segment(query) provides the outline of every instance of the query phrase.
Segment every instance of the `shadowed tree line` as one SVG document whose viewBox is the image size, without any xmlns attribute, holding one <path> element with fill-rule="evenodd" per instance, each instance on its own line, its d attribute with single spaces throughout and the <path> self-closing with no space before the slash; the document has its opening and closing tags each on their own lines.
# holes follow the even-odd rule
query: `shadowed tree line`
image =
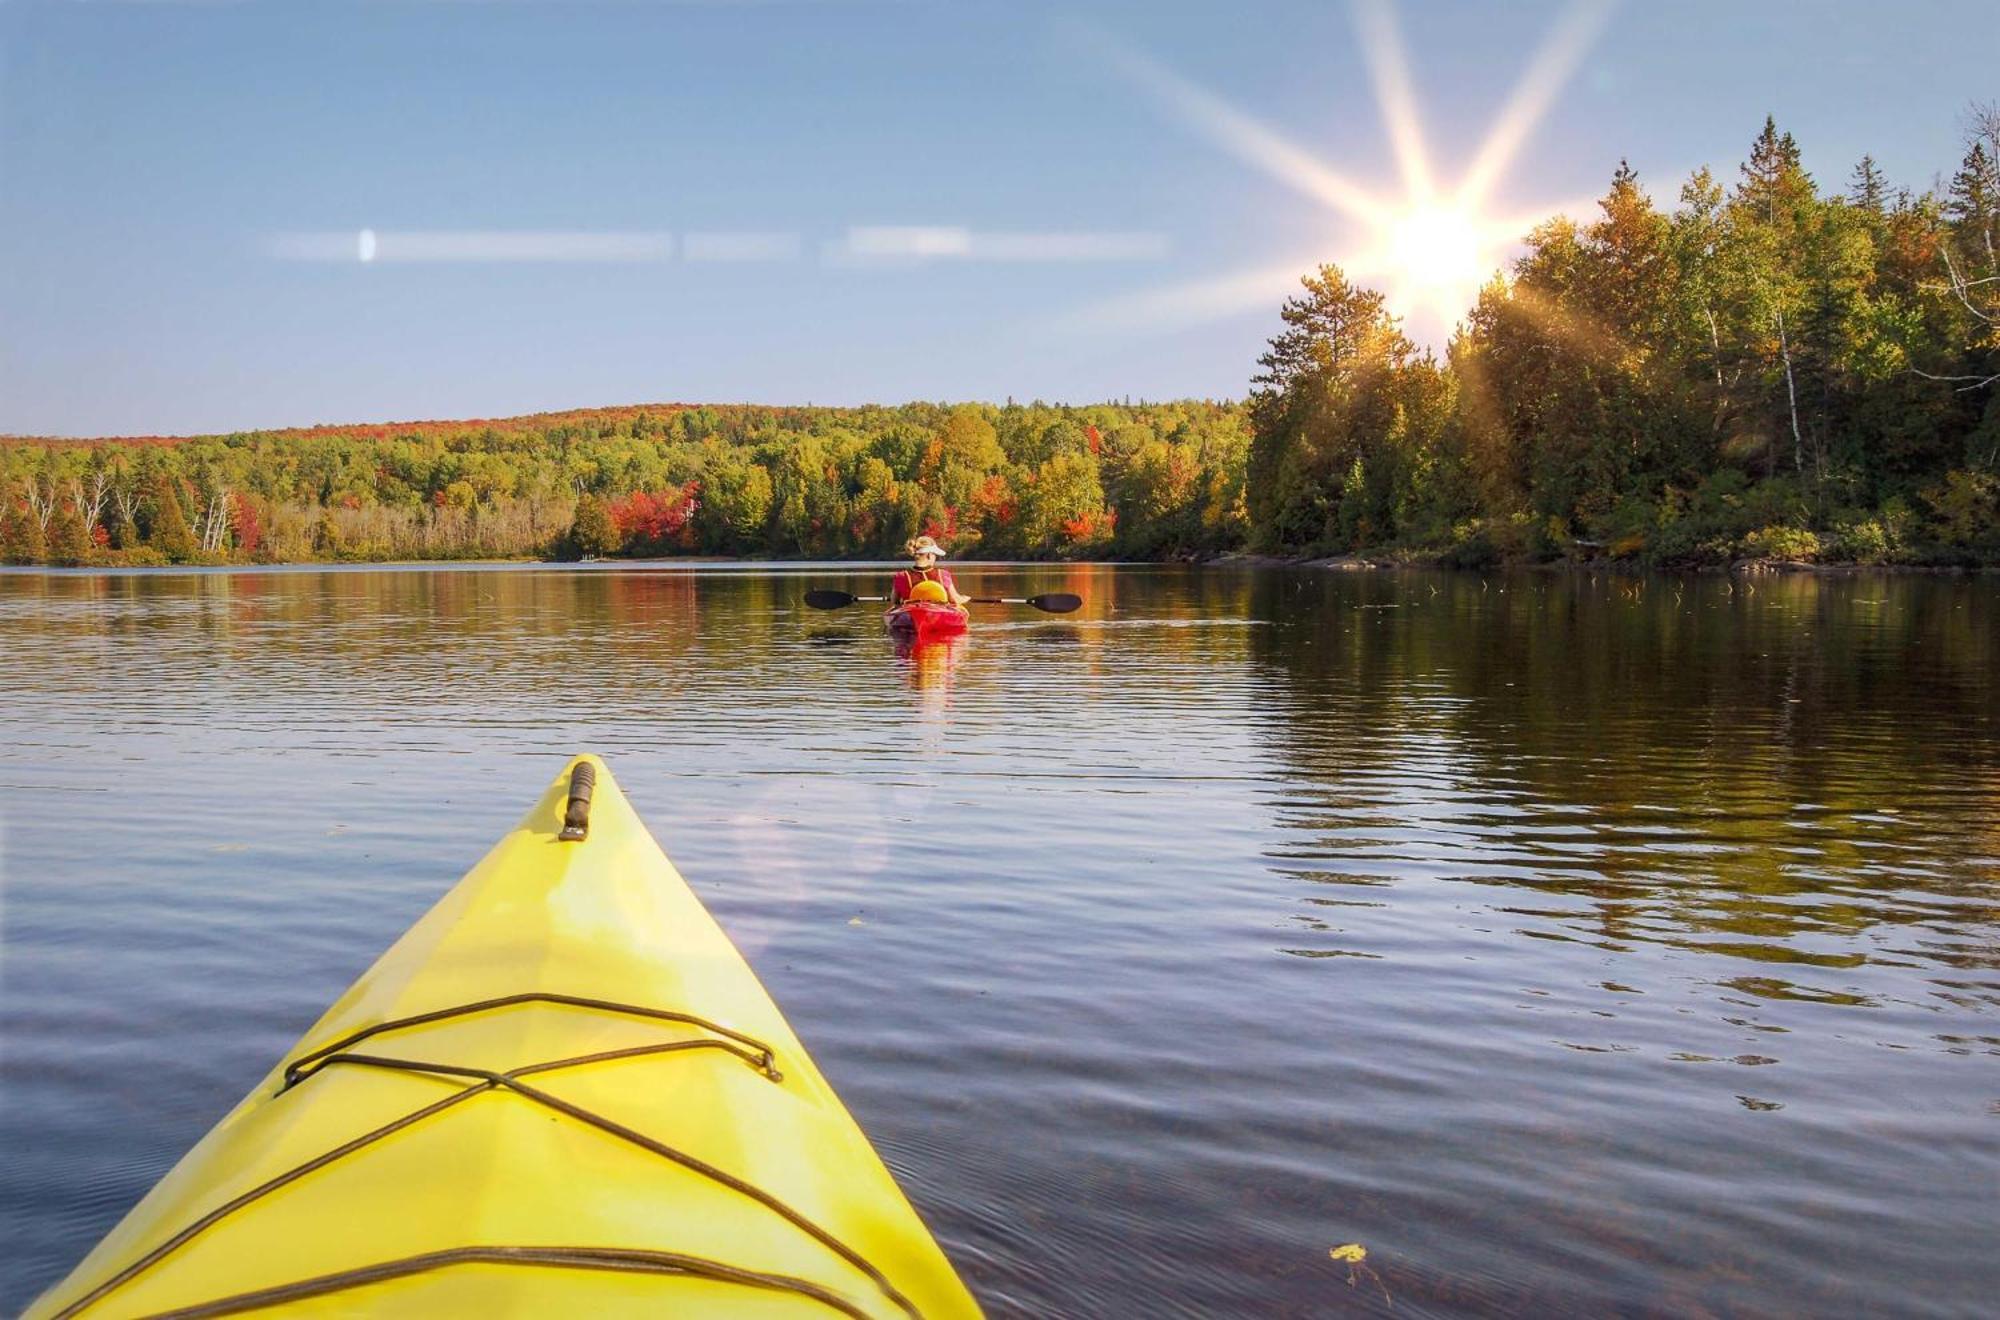
<svg viewBox="0 0 2000 1320">
<path fill-rule="evenodd" d="M 1969 111 L 1963 160 L 1948 182 L 1923 194 L 1891 187 L 1865 157 L 1843 193 L 1824 188 L 1803 168 L 1797 143 L 1768 120 L 1730 187 L 1703 169 L 1681 186 L 1677 207 L 1664 211 L 1623 165 L 1589 223 L 1557 217 L 1534 230 L 1510 277 L 1489 284 L 1440 361 L 1411 344 L 1377 295 L 1324 266 L 1283 309 L 1287 329 L 1270 343 L 1250 401 L 1255 431 L 1247 483 L 1254 542 L 1280 552 L 1427 551 L 1466 565 L 1504 558 L 1615 557 L 1678 565 L 1747 557 L 1953 563 L 2000 562 L 2000 106 Z"/>
<path fill-rule="evenodd" d="M 688 554 L 834 558 L 899 556 L 908 536 L 933 534 L 961 554 L 1016 557 L 1199 556 L 1239 545 L 1246 534 L 1242 480 L 1250 433 L 1241 404 L 1191 402 L 1070 408 L 1033 404 L 832 408 L 686 407 L 624 408 L 514 420 L 251 433 L 183 440 L 11 441 L 0 445 L 0 553 L 10 562 L 134 564 Z"/>
</svg>

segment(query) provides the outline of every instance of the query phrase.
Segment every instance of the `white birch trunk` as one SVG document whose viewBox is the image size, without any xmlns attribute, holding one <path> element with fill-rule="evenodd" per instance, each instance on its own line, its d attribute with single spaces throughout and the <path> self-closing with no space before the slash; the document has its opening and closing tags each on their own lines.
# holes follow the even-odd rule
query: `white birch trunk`
<svg viewBox="0 0 2000 1320">
<path fill-rule="evenodd" d="M 1803 476 L 1803 446 L 1798 414 L 1793 366 L 1783 310 L 1779 309 L 1775 313 L 1777 328 L 1779 332 L 1788 398 L 1789 415 L 1794 445 L 1795 471 Z"/>
<path fill-rule="evenodd" d="M 230 505 L 230 492 L 225 488 L 217 492 L 211 499 L 202 520 L 201 546 L 206 553 L 216 553 L 222 550 L 228 527 L 228 513 Z"/>
<path fill-rule="evenodd" d="M 39 478 L 32 478 L 24 483 L 24 495 L 31 512 L 35 516 L 44 536 L 46 536 L 56 507 L 56 498 L 53 488 L 45 488 Z"/>
<path fill-rule="evenodd" d="M 109 492 L 110 478 L 108 473 L 100 471 L 93 474 L 87 486 L 84 477 L 72 477 L 70 483 L 70 491 L 73 503 L 83 521 L 87 535 L 93 533 L 101 521 L 103 509 Z"/>
</svg>

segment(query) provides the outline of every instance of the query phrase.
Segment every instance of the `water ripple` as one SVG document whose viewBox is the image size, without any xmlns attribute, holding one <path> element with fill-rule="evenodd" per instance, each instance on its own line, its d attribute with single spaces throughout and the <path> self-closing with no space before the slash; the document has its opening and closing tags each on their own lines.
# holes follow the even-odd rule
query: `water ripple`
<svg viewBox="0 0 2000 1320">
<path fill-rule="evenodd" d="M 2000 585 L 1987 578 L 1782 578 L 1744 594 L 1705 578 L 1634 596 L 1607 579 L 967 565 L 966 586 L 1079 592 L 1087 607 L 1059 620 L 987 607 L 966 642 L 899 655 L 870 613 L 804 610 L 804 588 L 880 585 L 849 566 L 756 569 L 478 568 L 0 576 L 0 1235 L 0 1307 L 16 1307 L 66 1268 L 504 828 L 565 753 L 599 750 L 693 884 L 744 949 L 981 1297 L 996 1314 L 1980 1313 L 2000 1284 L 1992 1247 L 2000 1152 Z M 1359 1241 L 1378 1277 L 1354 1282 L 1327 1249 Z"/>
</svg>

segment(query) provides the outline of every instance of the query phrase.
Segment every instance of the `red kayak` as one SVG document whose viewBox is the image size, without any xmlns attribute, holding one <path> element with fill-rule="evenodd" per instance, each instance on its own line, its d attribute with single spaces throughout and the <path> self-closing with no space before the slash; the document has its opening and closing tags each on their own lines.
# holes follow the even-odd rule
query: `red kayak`
<svg viewBox="0 0 2000 1320">
<path fill-rule="evenodd" d="M 918 601 L 910 601 L 886 611 L 885 622 L 892 635 L 921 642 L 958 635 L 966 632 L 969 615 L 964 608 L 947 604 Z"/>
</svg>

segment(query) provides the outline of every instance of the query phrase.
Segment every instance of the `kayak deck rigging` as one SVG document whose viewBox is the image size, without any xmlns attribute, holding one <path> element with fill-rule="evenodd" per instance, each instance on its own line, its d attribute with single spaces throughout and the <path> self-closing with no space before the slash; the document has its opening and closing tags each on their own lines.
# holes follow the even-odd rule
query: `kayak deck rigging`
<svg viewBox="0 0 2000 1320">
<path fill-rule="evenodd" d="M 741 1050 L 731 1050 L 766 1072 L 774 1081 L 783 1079 L 774 1067 L 772 1047 L 750 1036 L 696 1015 L 592 998 L 549 992 L 528 992 L 489 999 L 383 1022 L 355 1031 L 337 1041 L 286 1063 L 279 1093 L 291 1089 L 331 1056 L 361 1041 L 389 1031 L 429 1024 L 472 1013 L 529 1003 L 548 1003 L 627 1014 L 702 1027 L 756 1051 L 755 1058 Z M 676 1048 L 710 1045 L 728 1048 L 722 1041 L 686 1042 Z"/>
<path fill-rule="evenodd" d="M 146 1320 L 197 1320 L 308 1300 L 333 1293 L 404 1278 L 453 1265 L 507 1265 L 570 1268 L 703 1279 L 793 1293 L 818 1301 L 845 1315 L 865 1320 L 868 1314 L 821 1285 L 788 1276 L 761 1273 L 679 1253 L 619 1248 L 474 1246 L 427 1253 L 221 1299 L 211 1303 L 156 1313 Z"/>
<path fill-rule="evenodd" d="M 772 1047 L 744 1033 L 693 1014 L 552 992 L 528 992 L 444 1008 L 371 1025 L 285 1064 L 280 1096 L 337 1064 L 473 1079 L 475 1084 L 397 1118 L 279 1174 L 204 1215 L 56 1314 L 56 1320 L 75 1317 L 234 1212 L 382 1139 L 480 1095 L 504 1090 L 637 1146 L 756 1201 L 795 1226 L 864 1274 L 905 1314 L 915 1318 L 919 1311 L 880 1271 L 857 1252 L 775 1196 L 699 1158 L 522 1081 L 523 1077 L 588 1065 L 702 1049 L 719 1049 L 735 1056 L 775 1082 L 782 1081 Z M 526 1064 L 502 1072 L 452 1064 L 351 1053 L 349 1046 L 385 1033 L 526 1003 L 548 1003 L 630 1015 L 697 1027 L 722 1037 L 667 1041 Z M 854 1317 L 868 1314 L 822 1286 L 790 1276 L 765 1273 L 682 1253 L 611 1247 L 471 1246 L 410 1256 L 158 1313 L 160 1320 L 223 1315 L 354 1288 L 456 1264 L 535 1264 L 573 1268 L 682 1275 L 799 1293 Z"/>
</svg>

